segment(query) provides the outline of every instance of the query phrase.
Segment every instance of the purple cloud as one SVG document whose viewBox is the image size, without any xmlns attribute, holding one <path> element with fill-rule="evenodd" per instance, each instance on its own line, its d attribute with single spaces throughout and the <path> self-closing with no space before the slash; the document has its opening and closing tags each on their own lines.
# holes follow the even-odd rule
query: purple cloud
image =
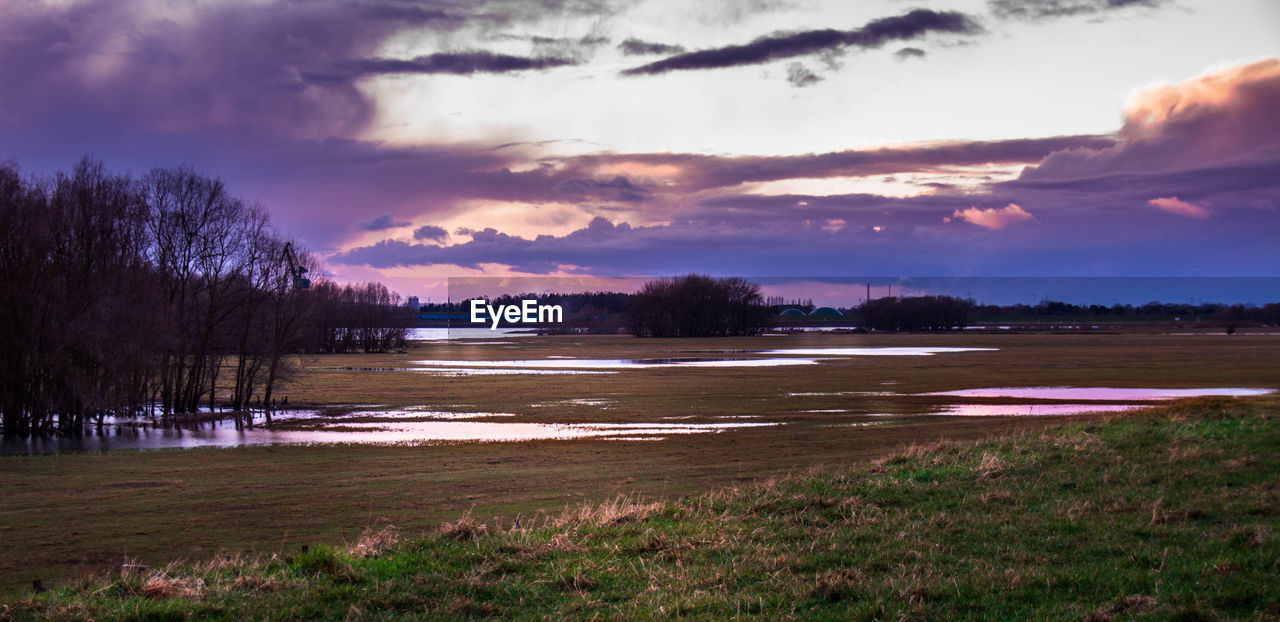
<svg viewBox="0 0 1280 622">
<path fill-rule="evenodd" d="M 492 53 L 484 51 L 471 51 L 455 53 L 437 53 L 405 60 L 397 59 L 374 58 L 343 62 L 328 70 L 305 71 L 302 75 L 307 81 L 324 83 L 335 82 L 349 82 L 359 78 L 378 75 L 413 74 L 435 74 L 472 75 L 478 73 L 506 73 L 546 69 L 577 64 L 573 59 L 554 57 L 535 58 Z"/>
<path fill-rule="evenodd" d="M 444 228 L 431 225 L 425 225 L 414 230 L 413 237 L 416 240 L 431 240 L 443 242 L 450 236 Z"/>
<path fill-rule="evenodd" d="M 644 188 L 633 183 L 624 176 L 617 176 L 610 180 L 602 180 L 586 178 L 571 178 L 558 182 L 555 187 L 559 192 L 570 197 L 581 199 L 597 199 L 628 202 L 630 203 L 643 202 L 649 199 L 649 192 Z"/>
<path fill-rule="evenodd" d="M 915 9 L 903 15 L 874 20 L 857 29 L 845 31 L 830 29 L 813 30 L 762 37 L 746 44 L 689 52 L 623 71 L 623 75 L 653 75 L 674 71 L 714 69 L 750 65 L 847 48 L 876 48 L 890 41 L 911 39 L 932 33 L 975 34 L 983 31 L 977 22 L 965 14 L 952 11 L 934 11 L 926 9 Z"/>
<path fill-rule="evenodd" d="M 678 54 L 686 51 L 683 46 L 644 41 L 636 38 L 629 38 L 619 43 L 618 48 L 623 54 L 628 56 L 637 55 Z"/>
<path fill-rule="evenodd" d="M 1077 16 L 1093 16 L 1122 9 L 1136 7 L 1155 8 L 1168 4 L 1168 0 L 988 0 L 989 8 L 994 15 L 1003 19 L 1016 19 L 1028 21 L 1036 21 Z"/>
<path fill-rule="evenodd" d="M 368 221 L 360 223 L 360 229 L 367 231 L 378 231 L 407 226 L 412 223 L 406 222 L 396 221 L 390 214 L 382 214 Z"/>
</svg>

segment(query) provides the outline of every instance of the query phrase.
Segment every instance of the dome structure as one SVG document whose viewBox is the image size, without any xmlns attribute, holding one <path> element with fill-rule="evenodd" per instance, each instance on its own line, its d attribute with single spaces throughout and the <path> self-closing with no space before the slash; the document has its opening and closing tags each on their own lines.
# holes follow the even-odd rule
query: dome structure
<svg viewBox="0 0 1280 622">
<path fill-rule="evenodd" d="M 839 311 L 833 307 L 825 306 L 814 309 L 810 315 L 813 316 L 818 316 L 835 317 L 844 315 Z"/>
<path fill-rule="evenodd" d="M 787 308 L 778 315 L 791 317 L 792 316 L 797 316 L 802 317 L 806 315 L 801 309 L 793 308 Z"/>
</svg>

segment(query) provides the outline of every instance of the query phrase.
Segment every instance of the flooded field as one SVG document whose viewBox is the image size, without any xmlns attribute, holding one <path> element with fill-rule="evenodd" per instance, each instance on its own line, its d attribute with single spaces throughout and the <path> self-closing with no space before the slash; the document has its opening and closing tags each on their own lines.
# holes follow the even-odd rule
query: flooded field
<svg viewBox="0 0 1280 622">
<path fill-rule="evenodd" d="M 433 528 L 470 507 L 477 517 L 557 511 L 567 503 L 631 494 L 658 497 L 685 494 L 812 467 L 864 462 L 917 443 L 964 442 L 1194 400 L 1246 405 L 1278 402 L 1280 338 L 1120 334 L 1064 335 L 966 332 L 940 335 L 864 335 L 812 332 L 756 338 L 669 340 L 587 336 L 538 337 L 481 330 L 481 338 L 413 342 L 405 353 L 306 356 L 290 361 L 297 369 L 278 395 L 292 406 L 271 416 L 182 424 L 110 419 L 77 439 L 0 439 L 1 452 L 0 461 L 0 497 L 0 584 L 30 583 L 32 564 L 51 570 L 48 579 L 118 565 L 122 553 L 159 563 L 178 555 L 200 558 L 228 548 L 276 551 L 299 542 L 338 542 L 381 518 L 408 530 Z M 124 512 L 133 517 L 126 527 L 113 518 Z"/>
</svg>

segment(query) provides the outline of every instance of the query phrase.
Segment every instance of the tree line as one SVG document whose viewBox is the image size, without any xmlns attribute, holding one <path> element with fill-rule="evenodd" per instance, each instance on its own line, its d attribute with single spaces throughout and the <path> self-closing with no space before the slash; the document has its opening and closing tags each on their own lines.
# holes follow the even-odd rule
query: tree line
<svg viewBox="0 0 1280 622">
<path fill-rule="evenodd" d="M 630 300 L 627 315 L 627 326 L 632 335 L 646 337 L 709 337 L 755 335 L 772 326 L 774 314 L 764 301 L 759 286 L 739 277 L 715 278 L 703 275 L 691 274 L 683 276 L 648 281 Z"/>
<path fill-rule="evenodd" d="M 220 180 L 200 175 L 189 168 L 156 169 L 139 178 L 108 171 L 102 163 L 86 158 L 69 171 L 48 177 L 24 176 L 14 164 L 0 164 L 0 377 L 0 401 L 4 435 L 73 434 L 109 415 L 181 414 L 221 404 L 238 411 L 269 403 L 290 372 L 287 354 L 310 351 L 384 350 L 402 345 L 410 319 L 398 305 L 398 297 L 379 284 L 341 286 L 320 278 L 312 288 L 299 276 L 317 263 L 308 253 L 293 253 L 289 239 L 274 228 L 264 207 L 232 196 Z"/>
<path fill-rule="evenodd" d="M 869 300 L 859 307 L 859 322 L 862 328 L 881 331 L 944 331 L 963 328 L 969 324 L 974 307 L 973 301 L 947 296 L 913 296 L 909 297 L 887 297 Z"/>
</svg>

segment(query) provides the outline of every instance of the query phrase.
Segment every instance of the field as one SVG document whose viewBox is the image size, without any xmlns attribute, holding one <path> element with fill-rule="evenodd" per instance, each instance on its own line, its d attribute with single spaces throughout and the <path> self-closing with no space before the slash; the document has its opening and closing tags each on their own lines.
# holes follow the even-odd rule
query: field
<svg viewBox="0 0 1280 622">
<path fill-rule="evenodd" d="M 823 467 L 829 482 L 912 445 L 943 440 L 962 442 L 1038 432 L 1068 420 L 1048 417 L 975 418 L 918 416 L 939 398 L 788 394 L 856 391 L 908 393 L 993 386 L 1280 387 L 1275 361 L 1280 353 L 1280 335 L 1040 334 L 976 335 L 802 335 L 729 340 L 667 341 L 606 337 L 517 339 L 498 345 L 419 344 L 402 354 L 325 356 L 306 359 L 288 395 L 292 404 L 343 408 L 351 405 L 428 406 L 449 410 L 515 413 L 515 420 L 569 422 L 652 422 L 668 416 L 710 421 L 722 416 L 754 415 L 782 426 L 643 441 L 588 440 L 458 444 L 428 447 L 290 446 L 0 457 L 0 581 L 11 594 L 39 579 L 58 586 L 85 572 L 119 569 L 124 561 L 153 568 L 176 558 L 205 561 L 220 553 L 296 555 L 303 544 L 352 545 L 367 526 L 395 525 L 410 541 L 467 512 L 498 530 L 518 518 L 530 525 L 571 506 L 627 496 L 694 509 L 705 492 Z M 408 371 L 362 371 L 343 368 L 400 368 L 417 359 L 533 358 L 547 356 L 627 358 L 698 355 L 700 351 L 808 346 L 916 346 L 991 347 L 999 350 L 917 357 L 854 357 L 795 367 L 637 370 L 608 375 L 431 377 Z M 1248 477 L 1275 480 L 1274 449 L 1250 445 Z M 1275 412 L 1275 398 L 1217 401 L 1211 410 Z M 1077 474 L 1047 473 L 1043 478 L 1102 477 L 1085 464 Z M 1259 439 L 1275 434 L 1271 418 L 1260 418 Z M 562 400 L 609 399 L 608 408 Z M 1035 465 L 1026 465 L 1024 487 L 1033 487 Z M 478 599 L 461 592 L 448 594 L 451 603 Z M 946 514 L 958 520 L 972 509 L 962 505 Z M 959 449 L 949 449 L 951 460 L 967 460 Z M 1262 525 L 1274 524 L 1274 514 L 1262 514 Z M 1236 446 L 1211 449 L 1235 456 Z M 783 613 L 782 604 L 771 603 L 766 611 Z M 835 409 L 846 413 L 802 412 Z"/>
</svg>

